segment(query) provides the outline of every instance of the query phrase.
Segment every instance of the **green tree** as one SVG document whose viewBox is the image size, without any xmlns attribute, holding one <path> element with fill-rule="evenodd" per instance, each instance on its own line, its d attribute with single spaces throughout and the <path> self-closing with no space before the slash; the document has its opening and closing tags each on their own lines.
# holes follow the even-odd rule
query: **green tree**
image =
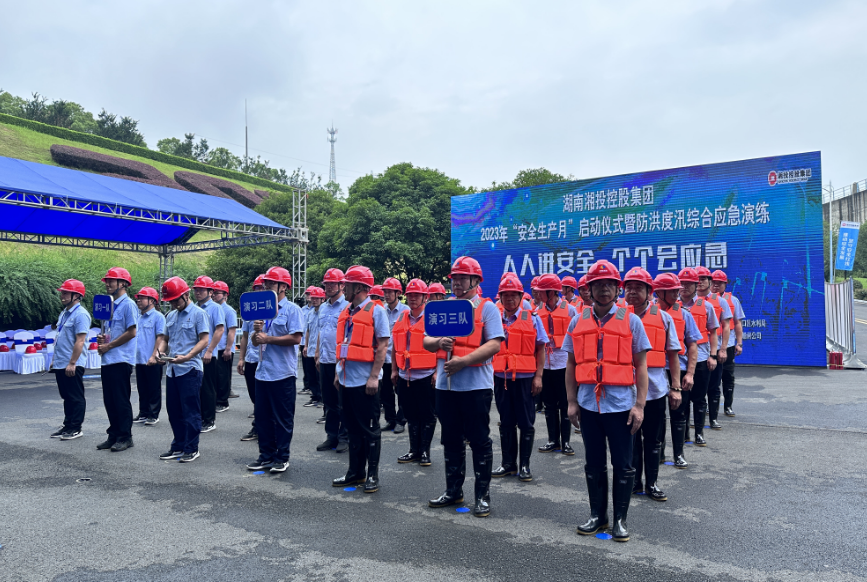
<svg viewBox="0 0 867 582">
<path fill-rule="evenodd" d="M 490 189 L 492 191 L 521 188 L 540 185 L 559 183 L 574 180 L 574 175 L 565 176 L 552 172 L 543 167 L 542 168 L 530 169 L 520 171 L 512 182 L 493 182 Z"/>
<path fill-rule="evenodd" d="M 241 163 L 241 159 L 230 152 L 227 148 L 220 147 L 212 150 L 208 153 L 205 163 L 217 167 L 233 170 L 238 170 Z"/>
<path fill-rule="evenodd" d="M 103 108 L 96 121 L 96 128 L 94 133 L 103 137 L 143 147 L 147 147 L 143 136 L 138 130 L 138 121 L 126 116 L 119 118 L 114 114 L 109 113 Z"/>
</svg>

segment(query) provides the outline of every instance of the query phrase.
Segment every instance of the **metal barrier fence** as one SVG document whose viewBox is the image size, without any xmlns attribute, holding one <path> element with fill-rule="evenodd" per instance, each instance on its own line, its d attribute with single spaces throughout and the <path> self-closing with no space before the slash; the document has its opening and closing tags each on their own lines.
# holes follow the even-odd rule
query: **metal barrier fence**
<svg viewBox="0 0 867 582">
<path fill-rule="evenodd" d="M 839 351 L 843 353 L 843 366 L 849 368 L 863 368 L 864 366 L 856 356 L 855 324 L 854 313 L 854 281 L 850 279 L 840 283 L 825 283 L 826 338 L 829 352 Z"/>
</svg>

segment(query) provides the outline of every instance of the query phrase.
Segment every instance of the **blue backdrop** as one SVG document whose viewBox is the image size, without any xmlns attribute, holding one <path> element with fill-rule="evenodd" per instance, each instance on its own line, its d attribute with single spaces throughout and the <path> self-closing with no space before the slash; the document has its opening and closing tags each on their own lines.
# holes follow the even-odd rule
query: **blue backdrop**
<svg viewBox="0 0 867 582">
<path fill-rule="evenodd" d="M 516 271 L 528 290 L 530 280 L 541 272 L 580 277 L 595 260 L 610 259 L 622 272 L 640 264 L 654 276 L 662 272 L 678 272 L 682 267 L 702 265 L 727 272 L 730 290 L 744 303 L 744 352 L 737 362 L 775 365 L 826 366 L 820 152 L 808 153 L 646 172 L 503 191 L 452 197 L 452 259 L 466 254 L 479 260 L 486 276 L 485 295 L 494 296 L 502 272 Z"/>
</svg>

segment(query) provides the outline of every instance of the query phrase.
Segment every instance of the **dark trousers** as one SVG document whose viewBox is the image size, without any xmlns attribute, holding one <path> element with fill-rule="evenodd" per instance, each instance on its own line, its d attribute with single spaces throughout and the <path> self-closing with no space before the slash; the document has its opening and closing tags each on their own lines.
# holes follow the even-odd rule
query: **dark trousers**
<svg viewBox="0 0 867 582">
<path fill-rule="evenodd" d="M 686 431 L 687 420 L 689 415 L 691 390 L 685 390 L 681 392 L 681 402 L 677 409 L 672 409 L 670 403 L 668 406 L 672 437 L 673 453 L 675 457 L 683 455 L 684 439 Z M 664 418 L 659 427 L 659 435 L 658 439 L 660 447 L 660 456 L 665 457 L 666 439 L 667 432 Z M 686 371 L 682 370 L 680 374 L 682 387 Z M 671 382 L 670 373 L 671 372 L 667 371 L 669 382 Z"/>
<path fill-rule="evenodd" d="M 365 386 L 353 387 L 346 387 L 341 385 L 342 404 L 341 415 L 343 424 L 346 428 L 351 449 L 358 445 L 364 453 L 362 458 L 374 465 L 378 465 L 378 456 L 370 454 L 381 444 L 381 431 L 379 422 L 380 412 L 380 404 L 379 391 L 373 395 L 366 395 Z M 363 464 L 356 469 L 364 475 L 365 465 Z"/>
<path fill-rule="evenodd" d="M 270 381 L 256 380 L 256 393 L 257 397 L 254 408 L 255 424 L 259 436 L 258 440 L 260 459 L 267 461 L 281 463 L 289 461 L 290 447 L 293 434 L 296 397 L 296 377 L 292 376 L 276 381 Z"/>
<path fill-rule="evenodd" d="M 137 389 L 139 394 L 139 417 L 158 419 L 162 406 L 162 387 L 163 365 L 151 365 L 137 364 L 135 368 Z"/>
<path fill-rule="evenodd" d="M 657 399 L 646 402 L 644 410 L 644 419 L 641 426 L 634 436 L 633 451 L 633 466 L 636 471 L 636 483 L 640 482 L 642 470 L 644 468 L 645 482 L 647 488 L 657 482 L 661 444 L 660 437 L 661 429 L 665 424 L 667 395 Z"/>
<path fill-rule="evenodd" d="M 566 445 L 570 440 L 572 431 L 571 424 L 568 418 L 568 405 L 565 384 L 565 367 L 564 369 L 543 371 L 543 389 L 541 393 L 543 400 L 549 441 Z"/>
<path fill-rule="evenodd" d="M 215 355 L 208 364 L 203 362 L 203 375 L 201 384 L 200 395 L 202 424 L 207 425 L 214 424 L 216 415 L 216 388 L 218 379 L 217 364 L 217 358 Z"/>
<path fill-rule="evenodd" d="M 694 374 L 694 386 L 690 391 L 689 400 L 692 404 L 692 409 L 695 434 L 703 434 L 705 418 L 708 410 L 707 403 L 707 395 L 711 372 L 708 367 L 707 360 L 703 362 L 697 362 Z M 688 421 L 689 410 L 686 411 Z"/>
<path fill-rule="evenodd" d="M 723 366 L 717 361 L 717 366 L 713 371 L 709 371 L 707 394 L 707 399 L 712 400 L 719 401 L 721 397 L 721 383 L 723 371 Z"/>
<path fill-rule="evenodd" d="M 133 365 L 123 362 L 101 366 L 101 376 L 104 406 L 109 420 L 109 427 L 106 431 L 110 440 L 114 442 L 130 439 L 132 435 L 132 424 L 133 414 L 130 400 L 131 392 L 131 378 Z"/>
<path fill-rule="evenodd" d="M 252 431 L 256 432 L 255 412 L 256 392 L 256 385 L 255 374 L 258 366 L 258 362 L 253 363 L 245 362 L 244 369 L 244 377 L 249 397 L 254 406 L 254 418 L 252 424 Z"/>
<path fill-rule="evenodd" d="M 234 354 L 232 354 L 232 358 L 228 361 L 223 360 L 223 355 L 226 350 L 219 350 L 217 357 L 217 363 L 216 368 L 217 372 L 216 397 L 216 405 L 225 406 L 229 406 L 229 397 L 231 390 L 231 385 L 232 373 L 234 362 Z"/>
<path fill-rule="evenodd" d="M 202 426 L 200 399 L 200 389 L 203 377 L 202 372 L 194 369 L 180 376 L 166 376 L 166 407 L 173 434 L 173 440 L 171 446 L 171 451 L 181 451 L 188 453 L 198 451 L 200 430 Z"/>
<path fill-rule="evenodd" d="M 304 373 L 305 387 L 309 389 L 311 393 L 311 400 L 321 402 L 322 400 L 322 390 L 320 384 L 319 373 L 316 368 L 314 357 L 302 357 L 302 368 Z"/>
<path fill-rule="evenodd" d="M 493 453 L 492 441 L 490 437 L 490 410 L 493 397 L 492 391 L 488 389 L 466 391 L 436 390 L 436 409 L 441 428 L 441 441 L 444 451 L 444 458 L 447 471 L 447 488 L 450 495 L 462 491 L 465 474 L 465 439 L 469 441 L 473 456 L 474 469 L 484 469 L 485 475 L 476 473 L 476 486 L 481 479 L 482 490 L 486 489 L 489 482 Z M 449 474 L 449 467 L 456 469 Z"/>
<path fill-rule="evenodd" d="M 502 429 L 512 429 L 517 426 L 521 431 L 533 428 L 535 419 L 535 399 L 532 393 L 532 378 L 504 379 L 494 375 L 494 395 Z"/>
<path fill-rule="evenodd" d="M 348 442 L 348 435 L 346 426 L 342 421 L 342 415 L 341 411 L 343 394 L 335 388 L 334 383 L 336 368 L 336 364 L 328 364 L 320 363 L 319 376 L 321 385 L 322 399 L 324 407 L 325 425 L 325 431 L 328 439 L 334 443 L 341 442 Z"/>
<path fill-rule="evenodd" d="M 405 425 L 407 421 L 398 401 L 396 407 L 396 388 L 391 379 L 392 367 L 392 363 L 384 363 L 382 369 L 383 377 L 381 381 L 380 399 L 384 410 L 384 417 L 387 423 L 391 423 Z"/>
<path fill-rule="evenodd" d="M 397 390 L 400 407 L 404 414 L 408 423 L 419 426 L 436 423 L 436 417 L 434 411 L 432 394 L 435 390 L 431 375 L 421 379 L 408 381 L 398 376 Z"/>
<path fill-rule="evenodd" d="M 608 466 L 606 446 L 606 441 L 611 457 L 611 462 L 615 475 L 622 475 L 633 470 L 632 464 L 633 454 L 633 436 L 630 428 L 627 424 L 629 411 L 610 413 L 601 413 L 581 407 L 580 412 L 581 432 L 584 443 L 586 464 L 585 471 L 605 472 Z"/>
<path fill-rule="evenodd" d="M 735 383 L 735 346 L 727 347 L 727 360 L 723 367 L 722 376 L 722 388 L 725 407 L 732 407 L 733 403 L 733 395 Z"/>
<path fill-rule="evenodd" d="M 86 403 L 83 381 L 84 367 L 77 366 L 73 377 L 66 376 L 65 369 L 58 369 L 54 371 L 59 393 L 63 401 L 64 413 L 63 427 L 65 431 L 74 432 L 81 430 L 85 415 Z"/>
</svg>

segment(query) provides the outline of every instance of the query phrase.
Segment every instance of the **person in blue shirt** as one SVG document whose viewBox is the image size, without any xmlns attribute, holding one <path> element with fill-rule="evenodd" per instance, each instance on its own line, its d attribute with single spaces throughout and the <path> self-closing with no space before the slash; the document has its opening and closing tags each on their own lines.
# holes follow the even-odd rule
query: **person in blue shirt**
<svg viewBox="0 0 867 582">
<path fill-rule="evenodd" d="M 73 440 L 81 437 L 86 405 L 83 377 L 87 361 L 85 344 L 91 321 L 90 315 L 80 303 L 86 292 L 84 284 L 77 280 L 71 279 L 65 281 L 59 289 L 61 303 L 64 308 L 59 317 L 57 324 L 54 353 L 51 365 L 64 406 L 64 420 L 62 426 L 49 436 L 63 440 Z"/>
<path fill-rule="evenodd" d="M 131 377 L 136 361 L 136 344 L 138 309 L 134 302 L 127 294 L 127 290 L 131 285 L 131 276 L 126 269 L 116 267 L 109 269 L 103 280 L 106 291 L 114 299 L 113 312 L 108 334 L 99 334 L 98 339 L 98 350 L 101 357 L 101 379 L 103 390 L 103 401 L 110 425 L 107 431 L 108 439 L 96 446 L 98 450 L 124 451 L 133 446 L 132 433 L 133 412 L 130 400 L 131 392 Z"/>
<path fill-rule="evenodd" d="M 368 296 L 369 290 L 374 284 L 374 278 L 369 268 L 361 266 L 352 266 L 347 271 L 344 278 L 349 303 L 339 317 L 336 333 L 338 345 L 338 359 L 334 382 L 342 397 L 342 420 L 347 429 L 349 440 L 349 466 L 344 476 L 333 480 L 331 485 L 338 487 L 363 483 L 364 493 L 375 493 L 379 488 L 378 468 L 381 450 L 380 405 L 379 391 L 390 333 L 388 318 L 383 307 L 374 304 Z"/>
<path fill-rule="evenodd" d="M 308 321 L 309 313 L 311 310 L 311 294 L 314 286 L 308 286 L 304 294 L 304 304 L 301 308 L 302 314 L 302 320 L 305 324 L 305 331 L 302 335 L 301 349 L 302 357 L 303 385 L 303 389 L 298 393 L 306 395 L 310 395 L 311 393 L 308 374 L 304 366 L 303 357 L 304 348 L 307 344 L 306 323 Z"/>
<path fill-rule="evenodd" d="M 243 322 L 242 329 L 242 338 L 240 344 L 239 362 L 237 366 L 238 373 L 244 377 L 248 395 L 255 408 L 256 395 L 255 388 L 255 375 L 258 365 L 261 348 L 252 345 L 253 325 L 253 320 Z M 251 429 L 241 437 L 240 441 L 254 441 L 258 439 L 258 433 L 256 429 L 255 415 L 249 415 L 253 419 Z M 255 279 L 252 287 L 253 291 L 264 291 L 263 273 Z"/>
<path fill-rule="evenodd" d="M 144 287 L 135 296 L 140 313 L 137 329 L 136 346 L 136 383 L 139 396 L 139 414 L 133 419 L 133 423 L 142 423 L 147 426 L 153 426 L 158 423 L 162 404 L 162 382 L 163 368 L 158 358 L 157 348 L 161 336 L 165 334 L 165 316 L 156 308 L 159 304 L 159 296 L 154 288 Z"/>
<path fill-rule="evenodd" d="M 389 336 L 389 344 L 383 369 L 382 385 L 380 394 L 386 425 L 383 430 L 392 431 L 396 434 L 404 432 L 407 420 L 401 408 L 399 399 L 396 403 L 396 386 L 392 381 L 392 340 Z M 400 301 L 403 290 L 402 285 L 396 278 L 389 277 L 382 284 L 383 294 L 385 302 L 384 306 L 388 317 L 390 330 L 394 325 L 402 313 L 409 310 L 408 306 Z"/>
<path fill-rule="evenodd" d="M 721 383 L 724 366 L 728 358 L 727 345 L 732 335 L 731 331 L 732 313 L 730 304 L 722 296 L 712 292 L 712 272 L 706 267 L 700 267 L 696 269 L 699 275 L 699 284 L 697 288 L 697 296 L 713 303 L 721 327 L 717 329 L 718 349 L 716 353 L 716 366 L 711 372 L 708 383 L 707 398 L 707 410 L 710 429 L 721 430 L 722 426 L 718 421 L 719 406 L 721 398 Z"/>
<path fill-rule="evenodd" d="M 238 317 L 236 311 L 228 304 L 229 288 L 224 281 L 215 281 L 212 293 L 212 301 L 222 308 L 225 322 L 224 332 L 217 346 L 216 367 L 217 374 L 216 395 L 216 413 L 224 412 L 229 409 L 229 398 L 238 398 L 238 394 L 231 390 L 232 373 Z"/>
<path fill-rule="evenodd" d="M 344 297 L 344 273 L 338 268 L 329 268 L 322 279 L 327 300 L 320 306 L 318 317 L 318 332 L 315 353 L 315 363 L 318 370 L 324 410 L 324 427 L 326 435 L 325 441 L 316 447 L 317 451 L 334 450 L 338 453 L 346 452 L 348 448 L 348 435 L 346 426 L 342 422 L 342 394 L 337 390 L 335 380 L 337 357 L 337 328 L 339 316 L 349 303 Z"/>
<path fill-rule="evenodd" d="M 322 389 L 316 364 L 315 355 L 316 346 L 318 342 L 319 322 L 319 310 L 326 296 L 323 288 L 309 287 L 310 305 L 305 317 L 305 331 L 302 346 L 302 364 L 305 378 L 311 398 L 302 406 L 318 408 L 322 406 Z"/>
<path fill-rule="evenodd" d="M 585 472 L 591 511 L 589 520 L 576 528 L 579 535 L 592 535 L 608 527 L 608 491 L 606 442 L 613 468 L 612 502 L 614 523 L 611 529 L 614 541 L 627 542 L 630 538 L 627 526 L 627 516 L 635 475 L 633 464 L 633 436 L 641 427 L 648 387 L 646 353 L 651 347 L 640 318 L 615 304 L 621 280 L 618 270 L 612 263 L 601 259 L 588 269 L 587 278 L 593 302 L 592 307 L 586 305 L 570 324 L 562 348 L 569 353 L 566 371 L 566 385 L 570 419 L 575 425 L 580 419 L 586 459 Z M 625 363 L 621 355 L 627 348 L 632 354 L 631 362 Z"/>
<path fill-rule="evenodd" d="M 257 460 L 247 465 L 248 470 L 268 470 L 272 473 L 286 472 L 289 465 L 290 448 L 294 427 L 298 349 L 304 329 L 300 307 L 286 299 L 286 293 L 292 288 L 291 277 L 286 269 L 274 266 L 263 275 L 264 290 L 275 292 L 278 301 L 276 317 L 269 322 L 258 320 L 254 321 L 253 346 L 261 346 L 260 361 L 256 371 L 256 401 L 254 411 L 258 436 L 259 455 Z"/>
<path fill-rule="evenodd" d="M 161 287 L 161 299 L 170 303 L 172 309 L 166 318 L 166 333 L 158 343 L 158 357 L 169 356 L 166 375 L 166 408 L 174 437 L 168 451 L 160 455 L 161 460 L 179 459 L 183 463 L 195 461 L 199 456 L 199 439 L 202 426 L 200 392 L 203 375 L 202 353 L 207 348 L 209 340 L 209 326 L 207 314 L 190 300 L 190 288 L 181 277 L 171 277 Z"/>
<path fill-rule="evenodd" d="M 721 377 L 724 402 L 724 415 L 731 417 L 735 416 L 733 409 L 733 396 L 735 381 L 735 357 L 742 353 L 743 345 L 743 333 L 742 320 L 746 317 L 739 298 L 726 291 L 728 280 L 726 273 L 720 270 L 712 272 L 712 292 L 720 296 L 729 306 L 732 316 L 729 337 L 726 346 L 727 357 L 723 363 Z M 711 410 L 712 416 L 712 426 L 718 412 L 718 403 L 717 411 Z"/>
<path fill-rule="evenodd" d="M 224 333 L 225 325 L 225 314 L 222 308 L 211 299 L 214 283 L 209 276 L 200 276 L 194 281 L 193 292 L 198 306 L 206 312 L 209 325 L 209 343 L 202 356 L 203 366 L 204 366 L 200 397 L 201 403 L 202 427 L 201 432 L 205 433 L 215 430 L 216 400 L 218 377 L 216 351 Z"/>
<path fill-rule="evenodd" d="M 475 259 L 463 256 L 455 260 L 449 272 L 455 298 L 472 302 L 476 324 L 473 334 L 465 338 L 429 337 L 424 338 L 424 348 L 431 352 L 445 351 L 449 358 L 437 360 L 436 397 L 436 410 L 440 424 L 446 474 L 446 491 L 439 497 L 428 502 L 429 507 L 441 508 L 463 503 L 463 485 L 466 472 L 465 439 L 469 442 L 473 457 L 475 500 L 473 516 L 486 517 L 491 513 L 490 485 L 493 463 L 493 450 L 490 435 L 490 410 L 493 397 L 493 357 L 499 352 L 505 336 L 500 312 L 492 302 L 483 300 L 478 294 L 479 285 L 483 280 L 482 268 Z"/>
</svg>

